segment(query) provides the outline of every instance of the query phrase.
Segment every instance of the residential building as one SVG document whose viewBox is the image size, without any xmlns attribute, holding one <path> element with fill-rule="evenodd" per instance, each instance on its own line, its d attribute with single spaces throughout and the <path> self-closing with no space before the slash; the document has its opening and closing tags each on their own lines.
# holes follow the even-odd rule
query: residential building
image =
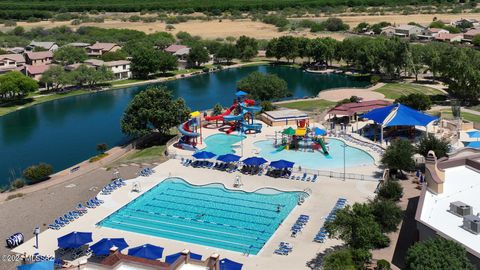
<svg viewBox="0 0 480 270">
<path fill-rule="evenodd" d="M 452 23 L 455 26 L 459 26 L 465 23 L 470 23 L 474 26 L 472 27 L 476 27 L 480 25 L 478 20 L 474 19 L 466 19 L 462 18 L 462 19 L 456 21 Z"/>
<path fill-rule="evenodd" d="M 178 59 L 178 69 L 185 69 L 187 65 L 187 60 L 190 49 L 189 47 L 182 45 L 173 44 L 166 48 L 164 51 L 169 53 L 177 57 Z"/>
<path fill-rule="evenodd" d="M 480 150 L 471 148 L 464 148 L 449 155 L 448 157 L 437 159 L 434 152 L 430 151 L 426 159 L 426 185 L 423 186 L 419 200 L 415 217 L 417 224 L 418 236 L 420 241 L 439 236 L 456 242 L 465 248 L 472 263 L 480 268 L 480 219 L 478 218 L 480 209 L 480 200 L 477 198 L 480 193 Z"/>
<path fill-rule="evenodd" d="M 382 28 L 381 29 L 381 35 L 384 35 L 388 37 L 392 37 L 395 33 L 395 27 L 393 26 L 387 26 Z"/>
<path fill-rule="evenodd" d="M 28 45 L 25 47 L 26 51 L 34 51 L 36 47 L 37 48 L 40 48 L 44 50 L 53 51 L 57 50 L 60 47 L 54 42 L 41 42 L 33 41 Z"/>
<path fill-rule="evenodd" d="M 464 35 L 462 34 L 441 33 L 434 37 L 434 40 L 438 41 L 451 42 L 461 42 L 464 37 Z"/>
<path fill-rule="evenodd" d="M 30 65 L 26 65 L 25 68 L 25 75 L 26 75 L 39 82 L 44 72 L 48 70 L 52 65 L 36 65 L 34 66 Z"/>
<path fill-rule="evenodd" d="M 4 55 L 0 55 L 0 73 L 3 73 L 14 70 L 20 71 L 23 70 L 25 63 L 25 58 L 20 54 L 2 54 Z"/>
<path fill-rule="evenodd" d="M 29 52 L 25 53 L 26 64 L 35 66 L 36 65 L 43 65 L 52 63 L 53 55 L 52 51 L 41 51 L 39 52 Z"/>
<path fill-rule="evenodd" d="M 94 44 L 86 47 L 87 51 L 87 54 L 90 56 L 101 56 L 106 53 L 109 52 L 114 52 L 122 48 L 118 45 L 114 43 L 103 43 L 97 42 Z"/>
<path fill-rule="evenodd" d="M 76 42 L 74 43 L 69 43 L 64 46 L 67 46 L 79 48 L 86 48 L 91 45 L 88 43 Z"/>
<path fill-rule="evenodd" d="M 15 54 L 23 54 L 25 52 L 25 48 L 21 47 L 13 47 L 9 48 L 4 48 L 2 49 L 10 53 Z"/>
<path fill-rule="evenodd" d="M 127 60 L 121 60 L 105 62 L 101 60 L 95 59 L 89 59 L 83 62 L 85 64 L 94 68 L 98 68 L 102 66 L 105 66 L 111 70 L 114 74 L 117 80 L 123 79 L 127 79 L 132 77 L 132 72 L 131 74 L 130 68 L 131 62 Z M 80 64 L 77 64 L 76 68 Z M 75 66 L 71 65 L 70 66 L 74 67 Z"/>
<path fill-rule="evenodd" d="M 480 29 L 470 29 L 470 30 L 465 33 L 464 33 L 463 37 L 463 41 L 470 42 L 472 42 L 473 38 L 478 35 L 480 35 Z"/>
<path fill-rule="evenodd" d="M 430 40 L 434 39 L 437 35 L 442 34 L 446 34 L 450 33 L 449 31 L 444 29 L 438 28 L 426 28 L 428 29 L 424 29 L 421 34 L 417 36 L 420 40 Z"/>
<path fill-rule="evenodd" d="M 397 27 L 396 26 L 394 35 L 400 37 L 406 37 L 417 36 L 421 34 L 423 30 L 424 29 L 416 25 L 401 25 Z"/>
</svg>

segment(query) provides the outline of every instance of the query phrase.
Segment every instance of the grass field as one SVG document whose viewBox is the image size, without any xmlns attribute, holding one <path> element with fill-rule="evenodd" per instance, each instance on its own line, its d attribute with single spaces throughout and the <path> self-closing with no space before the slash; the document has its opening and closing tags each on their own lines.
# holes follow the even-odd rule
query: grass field
<svg viewBox="0 0 480 270">
<path fill-rule="evenodd" d="M 461 112 L 461 114 L 462 118 L 469 121 L 474 122 L 480 123 L 480 115 L 478 115 L 466 112 Z M 446 119 L 453 119 L 453 115 L 451 111 L 449 110 L 442 110 L 442 117 Z"/>
<path fill-rule="evenodd" d="M 393 83 L 389 83 L 373 91 L 383 94 L 388 99 L 396 99 L 402 96 L 402 95 L 406 95 L 414 93 L 422 93 L 426 95 L 445 95 L 442 91 L 433 88 L 420 85 L 413 84 Z"/>
<path fill-rule="evenodd" d="M 113 86 L 117 86 L 131 83 L 135 83 L 144 81 L 145 80 L 131 79 L 128 79 L 124 80 L 114 81 L 110 83 Z"/>
<path fill-rule="evenodd" d="M 322 111 L 332 107 L 337 103 L 321 99 L 317 99 L 319 100 L 310 100 L 296 101 L 285 103 L 278 104 L 278 107 L 279 106 L 292 109 L 296 109 L 304 111 Z"/>
<path fill-rule="evenodd" d="M 122 158 L 116 162 L 114 163 L 124 163 L 133 162 L 137 163 L 148 162 L 157 161 L 161 160 L 164 156 L 164 153 L 166 149 L 166 145 L 160 145 L 158 146 L 154 146 L 140 150 L 135 150 L 135 152 L 129 154 Z"/>
</svg>

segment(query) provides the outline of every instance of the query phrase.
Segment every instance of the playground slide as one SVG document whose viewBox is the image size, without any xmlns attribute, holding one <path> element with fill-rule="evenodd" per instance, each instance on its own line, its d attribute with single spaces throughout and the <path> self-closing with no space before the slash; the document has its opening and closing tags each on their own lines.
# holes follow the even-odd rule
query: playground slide
<svg viewBox="0 0 480 270">
<path fill-rule="evenodd" d="M 230 115 L 232 111 L 236 108 L 237 104 L 233 104 L 233 105 L 221 114 L 216 116 L 206 116 L 205 119 L 207 121 L 223 121 L 225 116 L 226 116 Z"/>
<path fill-rule="evenodd" d="M 319 143 L 321 147 L 323 152 L 324 152 L 325 155 L 328 155 L 329 154 L 327 149 L 322 139 L 320 139 L 317 141 L 318 145 Z"/>
<path fill-rule="evenodd" d="M 256 133 L 260 133 L 262 128 L 262 124 L 258 123 L 248 124 L 246 122 L 242 122 L 242 127 L 241 125 L 242 132 L 243 132 L 251 130 L 255 131 Z"/>
<path fill-rule="evenodd" d="M 286 145 L 282 145 L 276 148 L 276 152 L 279 152 L 283 150 L 288 146 Z"/>
</svg>

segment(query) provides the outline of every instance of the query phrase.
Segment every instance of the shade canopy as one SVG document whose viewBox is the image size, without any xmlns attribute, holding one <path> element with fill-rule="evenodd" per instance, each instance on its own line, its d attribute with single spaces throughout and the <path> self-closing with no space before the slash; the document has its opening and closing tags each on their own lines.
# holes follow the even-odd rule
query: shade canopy
<svg viewBox="0 0 480 270">
<path fill-rule="evenodd" d="M 363 115 L 362 117 L 368 119 L 372 120 L 378 124 L 380 124 L 384 127 L 393 126 L 426 126 L 432 122 L 438 119 L 438 118 L 413 109 L 407 106 L 400 104 L 394 104 L 392 105 L 375 109 Z"/>
<path fill-rule="evenodd" d="M 240 160 L 241 157 L 233 154 L 224 154 L 226 155 L 221 155 L 217 157 L 217 160 L 225 162 L 235 162 L 239 160 Z"/>
<path fill-rule="evenodd" d="M 474 130 L 476 131 L 472 131 L 468 132 L 467 133 L 470 138 L 480 138 L 480 131 Z"/>
<path fill-rule="evenodd" d="M 258 166 L 263 164 L 267 162 L 269 162 L 263 158 L 259 157 L 250 157 L 242 161 L 245 165 L 253 165 Z"/>
<path fill-rule="evenodd" d="M 91 246 L 90 248 L 95 255 L 106 255 L 110 254 L 110 250 L 114 247 L 115 247 L 120 251 L 128 247 L 128 245 L 124 239 L 122 238 L 104 238 L 99 241 Z"/>
<path fill-rule="evenodd" d="M 238 91 L 234 94 L 238 97 L 242 97 L 247 95 L 249 94 L 243 91 L 240 90 Z"/>
<path fill-rule="evenodd" d="M 316 127 L 315 127 L 313 131 L 315 136 L 323 136 L 327 134 L 327 131 L 323 129 Z"/>
<path fill-rule="evenodd" d="M 243 264 L 230 260 L 226 258 L 220 260 L 219 265 L 219 269 L 222 270 L 241 270 L 243 266 Z"/>
<path fill-rule="evenodd" d="M 295 135 L 295 129 L 294 129 L 291 127 L 287 128 L 282 131 L 282 134 L 286 135 L 290 135 L 291 136 Z"/>
<path fill-rule="evenodd" d="M 475 141 L 473 142 L 468 142 L 466 146 L 468 147 L 475 148 L 480 148 L 480 141 Z"/>
<path fill-rule="evenodd" d="M 54 261 L 52 260 L 48 260 L 50 261 L 43 261 L 30 264 L 28 264 L 17 266 L 17 269 L 20 270 L 54 270 Z"/>
<path fill-rule="evenodd" d="M 144 245 L 132 248 L 131 247 L 128 251 L 128 255 L 152 260 L 156 260 L 162 257 L 163 252 L 164 248 L 162 247 L 157 246 L 149 244 Z"/>
<path fill-rule="evenodd" d="M 293 167 L 294 163 L 286 160 L 278 160 L 270 163 L 270 166 L 278 169 L 289 168 Z"/>
<path fill-rule="evenodd" d="M 181 252 L 173 254 L 165 257 L 165 261 L 166 263 L 171 264 L 175 262 L 182 254 Z M 191 259 L 200 260 L 202 259 L 202 255 L 193 253 L 190 252 L 190 257 Z"/>
<path fill-rule="evenodd" d="M 217 155 L 214 154 L 214 153 L 206 151 L 199 151 L 201 152 L 197 152 L 192 155 L 194 157 L 197 159 L 209 159 Z"/>
<path fill-rule="evenodd" d="M 57 239 L 59 248 L 78 248 L 84 245 L 93 241 L 92 238 L 92 233 L 90 232 L 77 232 L 75 231 L 60 237 Z"/>
</svg>

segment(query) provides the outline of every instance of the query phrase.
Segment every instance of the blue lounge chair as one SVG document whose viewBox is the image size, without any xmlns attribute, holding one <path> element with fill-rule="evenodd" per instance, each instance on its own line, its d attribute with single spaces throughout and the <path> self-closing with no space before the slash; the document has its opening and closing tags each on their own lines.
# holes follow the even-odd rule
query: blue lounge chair
<svg viewBox="0 0 480 270">
<path fill-rule="evenodd" d="M 70 221 L 64 217 L 62 217 L 62 216 L 57 219 L 65 224 L 68 224 Z"/>
<path fill-rule="evenodd" d="M 307 175 L 308 174 L 304 173 L 301 179 L 303 181 L 305 181 L 307 176 Z"/>
<path fill-rule="evenodd" d="M 56 224 L 50 224 L 49 223 L 48 228 L 55 230 L 57 230 L 61 228 L 61 226 Z"/>
</svg>

